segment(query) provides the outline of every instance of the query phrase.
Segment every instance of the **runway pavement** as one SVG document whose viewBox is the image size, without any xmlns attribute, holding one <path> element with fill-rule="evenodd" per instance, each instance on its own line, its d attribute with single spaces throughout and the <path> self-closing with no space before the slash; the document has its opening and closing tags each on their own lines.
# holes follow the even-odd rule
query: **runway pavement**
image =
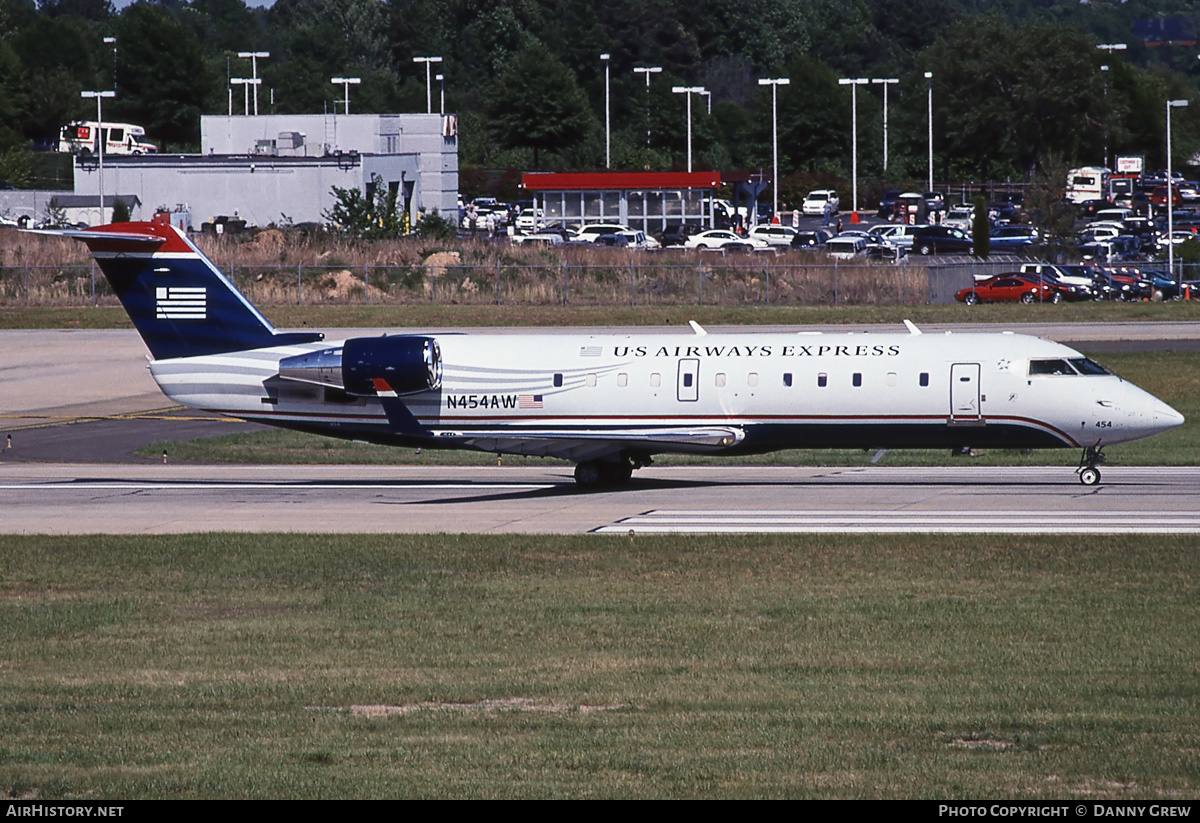
<svg viewBox="0 0 1200 823">
<path fill-rule="evenodd" d="M 0 473 L 0 532 L 9 534 L 180 533 L 203 531 L 353 533 L 589 533 L 616 534 L 765 532 L 1148 533 L 1200 534 L 1200 468 L 1106 467 L 1100 487 L 1082 487 L 1070 468 L 1002 468 L 982 467 L 920 468 L 654 467 L 639 471 L 630 486 L 610 491 L 580 492 L 565 463 L 532 468 L 130 466 L 13 464 Z"/>
</svg>

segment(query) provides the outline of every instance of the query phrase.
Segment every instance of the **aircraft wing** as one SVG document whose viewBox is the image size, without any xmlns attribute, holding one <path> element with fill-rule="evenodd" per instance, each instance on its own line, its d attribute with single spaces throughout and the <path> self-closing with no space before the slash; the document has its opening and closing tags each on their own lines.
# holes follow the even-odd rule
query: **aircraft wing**
<svg viewBox="0 0 1200 823">
<path fill-rule="evenodd" d="M 655 428 L 544 430 L 509 429 L 493 431 L 438 432 L 437 437 L 453 437 L 458 444 L 490 451 L 531 456 L 550 456 L 577 462 L 600 459 L 629 450 L 643 450 L 651 452 L 708 453 L 733 446 L 742 441 L 746 435 L 742 429 L 734 427 L 711 426 L 692 428 Z"/>
</svg>

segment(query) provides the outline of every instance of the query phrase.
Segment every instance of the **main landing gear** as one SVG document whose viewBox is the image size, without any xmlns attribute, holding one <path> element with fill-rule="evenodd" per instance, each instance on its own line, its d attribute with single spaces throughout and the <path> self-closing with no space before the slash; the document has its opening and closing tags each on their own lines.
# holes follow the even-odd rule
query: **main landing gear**
<svg viewBox="0 0 1200 823">
<path fill-rule="evenodd" d="M 625 456 L 615 460 L 605 461 L 601 460 L 581 462 L 575 466 L 574 477 L 576 482 L 580 487 L 593 488 L 605 486 L 622 486 L 628 483 L 635 468 L 640 468 L 647 463 L 633 461 Z"/>
<path fill-rule="evenodd" d="M 1101 474 L 1097 466 L 1105 462 L 1105 455 L 1100 447 L 1088 446 L 1083 451 L 1077 471 L 1081 483 L 1087 486 L 1093 486 L 1098 484 L 1101 478 Z"/>
</svg>

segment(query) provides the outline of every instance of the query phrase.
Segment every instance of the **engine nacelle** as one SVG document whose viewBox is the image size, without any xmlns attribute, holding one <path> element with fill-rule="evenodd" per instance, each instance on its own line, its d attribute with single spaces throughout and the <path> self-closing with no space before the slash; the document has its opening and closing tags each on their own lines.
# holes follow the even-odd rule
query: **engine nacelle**
<svg viewBox="0 0 1200 823">
<path fill-rule="evenodd" d="M 383 379 L 399 395 L 410 394 L 440 389 L 442 368 L 440 348 L 435 338 L 419 336 L 389 336 L 373 338 L 356 338 L 348 340 L 343 345 L 342 368 L 345 391 L 351 395 L 376 395 L 375 379 Z"/>
<path fill-rule="evenodd" d="M 331 348 L 281 359 L 279 375 L 282 379 L 342 389 L 349 395 L 374 396 L 378 393 L 374 380 L 381 379 L 400 396 L 440 389 L 442 373 L 440 349 L 435 338 L 428 337 L 399 335 L 346 340 L 340 348 Z"/>
</svg>

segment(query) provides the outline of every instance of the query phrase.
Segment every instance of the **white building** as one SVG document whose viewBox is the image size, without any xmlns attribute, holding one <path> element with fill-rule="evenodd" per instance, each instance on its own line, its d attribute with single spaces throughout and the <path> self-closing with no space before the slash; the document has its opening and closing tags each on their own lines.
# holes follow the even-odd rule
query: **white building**
<svg viewBox="0 0 1200 823">
<path fill-rule="evenodd" d="M 335 206 L 334 187 L 367 191 L 375 183 L 397 194 L 397 203 L 415 224 L 421 214 L 437 211 L 455 221 L 457 213 L 458 171 L 456 117 L 436 114 L 203 116 L 201 122 L 201 155 L 158 154 L 133 157 L 104 157 L 104 191 L 135 194 L 149 213 L 160 209 L 189 215 L 185 222 L 195 229 L 218 216 L 236 216 L 252 226 L 288 223 L 323 222 L 323 213 Z M 99 169 L 93 157 L 76 162 L 74 178 L 76 194 L 99 194 Z"/>
</svg>

